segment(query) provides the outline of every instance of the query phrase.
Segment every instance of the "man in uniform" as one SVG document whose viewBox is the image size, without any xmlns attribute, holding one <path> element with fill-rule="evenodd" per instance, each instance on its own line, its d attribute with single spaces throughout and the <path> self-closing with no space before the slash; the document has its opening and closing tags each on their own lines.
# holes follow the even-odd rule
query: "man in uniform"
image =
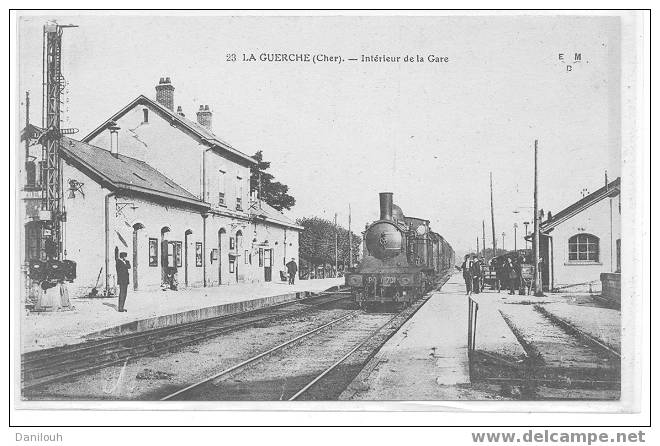
<svg viewBox="0 0 660 446">
<path fill-rule="evenodd" d="M 121 252 L 117 258 L 116 256 L 116 264 L 117 280 L 120 290 L 119 292 L 118 309 L 119 312 L 124 312 L 128 311 L 124 308 L 125 301 L 127 296 L 127 290 L 129 282 L 129 271 L 131 267 L 130 263 L 126 260 L 127 254 L 126 252 Z"/>
<path fill-rule="evenodd" d="M 472 291 L 472 282 L 471 267 L 470 254 L 465 254 L 464 261 L 461 266 L 462 272 L 466 287 L 466 295 L 470 295 Z"/>
<path fill-rule="evenodd" d="M 289 277 L 289 282 L 287 282 L 291 285 L 295 285 L 295 277 L 297 273 L 298 269 L 298 267 L 293 257 L 292 259 L 291 257 L 291 261 L 286 264 L 287 269 Z"/>
</svg>

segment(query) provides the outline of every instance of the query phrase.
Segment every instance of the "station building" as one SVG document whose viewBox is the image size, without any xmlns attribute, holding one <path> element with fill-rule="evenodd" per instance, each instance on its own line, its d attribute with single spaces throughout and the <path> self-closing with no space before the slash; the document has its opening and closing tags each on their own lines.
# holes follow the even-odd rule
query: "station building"
<svg viewBox="0 0 660 446">
<path fill-rule="evenodd" d="M 179 287 L 212 286 L 280 280 L 280 272 L 292 257 L 298 262 L 298 243 L 300 226 L 250 192 L 250 168 L 256 161 L 219 138 L 212 132 L 212 112 L 207 105 L 201 105 L 195 122 L 186 118 L 180 108 L 174 112 L 174 87 L 168 78 L 161 78 L 156 88 L 156 100 L 141 95 L 105 121 L 80 141 L 65 137 L 61 141 L 62 172 L 64 185 L 63 197 L 66 216 L 64 239 L 65 257 L 77 262 L 77 278 L 70 290 L 74 296 L 87 294 L 94 286 L 112 294 L 116 291 L 115 252 L 126 252 L 132 265 L 131 289 L 144 290 L 161 287 L 174 266 Z M 37 226 L 41 196 L 40 168 L 26 168 L 26 185 L 23 189 L 24 243 L 22 264 L 43 254 L 42 243 Z"/>
<path fill-rule="evenodd" d="M 616 178 L 602 187 L 556 213 L 548 213 L 547 219 L 540 224 L 540 255 L 543 262 L 542 269 L 544 287 L 555 289 L 577 286 L 597 286 L 601 279 L 601 274 L 610 273 L 619 273 L 621 269 L 621 233 L 620 178 Z"/>
</svg>

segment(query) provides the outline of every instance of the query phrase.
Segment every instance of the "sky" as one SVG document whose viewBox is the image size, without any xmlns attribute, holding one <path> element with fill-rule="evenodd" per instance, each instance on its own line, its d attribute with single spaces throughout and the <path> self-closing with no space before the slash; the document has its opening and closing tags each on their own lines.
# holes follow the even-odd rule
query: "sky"
<svg viewBox="0 0 660 446">
<path fill-rule="evenodd" d="M 513 248 L 513 224 L 518 224 L 517 247 L 523 246 L 524 221 L 531 221 L 533 192 L 534 140 L 539 140 L 539 207 L 556 212 L 581 198 L 583 189 L 594 191 L 603 185 L 606 169 L 611 180 L 620 174 L 620 27 L 618 17 L 560 16 L 312 17 L 120 15 L 89 14 L 74 16 L 23 16 L 19 21 L 19 92 L 30 91 L 33 99 L 31 121 L 40 122 L 42 27 L 47 20 L 80 26 L 64 30 L 62 71 L 68 83 L 63 95 L 63 127 L 77 127 L 81 138 L 140 94 L 155 98 L 154 88 L 160 77 L 170 77 L 175 88 L 174 102 L 191 118 L 202 103 L 213 110 L 213 132 L 249 156 L 262 149 L 276 179 L 288 185 L 297 203 L 289 214 L 293 217 L 321 216 L 347 225 L 349 202 L 355 232 L 378 217 L 378 192 L 389 191 L 406 215 L 424 218 L 461 253 L 473 249 L 486 221 L 486 246 L 491 246 L 489 172 L 493 173 L 495 220 L 498 247 Z M 343 63 L 242 62 L 243 54 L 321 54 L 344 57 Z M 364 63 L 346 60 L 364 55 L 447 57 L 449 62 Z M 237 54 L 237 62 L 227 61 L 227 54 Z M 575 53 L 581 53 L 581 63 L 573 63 Z"/>
</svg>

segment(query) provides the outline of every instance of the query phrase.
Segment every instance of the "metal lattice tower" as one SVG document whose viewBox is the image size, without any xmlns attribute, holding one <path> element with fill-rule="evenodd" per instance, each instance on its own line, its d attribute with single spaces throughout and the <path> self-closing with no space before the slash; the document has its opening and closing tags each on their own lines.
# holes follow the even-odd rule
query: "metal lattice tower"
<svg viewBox="0 0 660 446">
<path fill-rule="evenodd" d="M 43 45 L 44 68 L 43 77 L 43 92 L 44 110 L 42 125 L 45 131 L 41 140 L 42 144 L 42 159 L 44 163 L 41 210 L 49 211 L 51 223 L 50 227 L 44 227 L 44 239 L 49 240 L 56 251 L 52 253 L 52 257 L 61 260 L 62 256 L 62 223 L 64 217 L 62 195 L 63 188 L 62 169 L 59 153 L 61 135 L 64 133 L 60 127 L 60 120 L 61 94 L 65 87 L 65 80 L 61 72 L 62 50 L 61 46 L 62 40 L 63 28 L 73 26 L 69 25 L 46 24 L 44 28 Z"/>
</svg>

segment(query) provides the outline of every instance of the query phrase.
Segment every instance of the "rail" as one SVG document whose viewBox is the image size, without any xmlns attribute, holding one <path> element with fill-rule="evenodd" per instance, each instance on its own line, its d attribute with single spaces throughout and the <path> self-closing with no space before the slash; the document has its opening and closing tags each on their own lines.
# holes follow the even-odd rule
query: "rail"
<svg viewBox="0 0 660 446">
<path fill-rule="evenodd" d="M 303 339 L 311 336 L 331 326 L 356 316 L 362 312 L 354 311 L 335 319 L 321 326 L 304 333 L 290 340 L 280 344 L 268 350 L 231 367 L 170 394 L 160 399 L 162 401 L 172 400 L 218 378 L 245 367 L 265 357 L 281 350 Z"/>
</svg>

